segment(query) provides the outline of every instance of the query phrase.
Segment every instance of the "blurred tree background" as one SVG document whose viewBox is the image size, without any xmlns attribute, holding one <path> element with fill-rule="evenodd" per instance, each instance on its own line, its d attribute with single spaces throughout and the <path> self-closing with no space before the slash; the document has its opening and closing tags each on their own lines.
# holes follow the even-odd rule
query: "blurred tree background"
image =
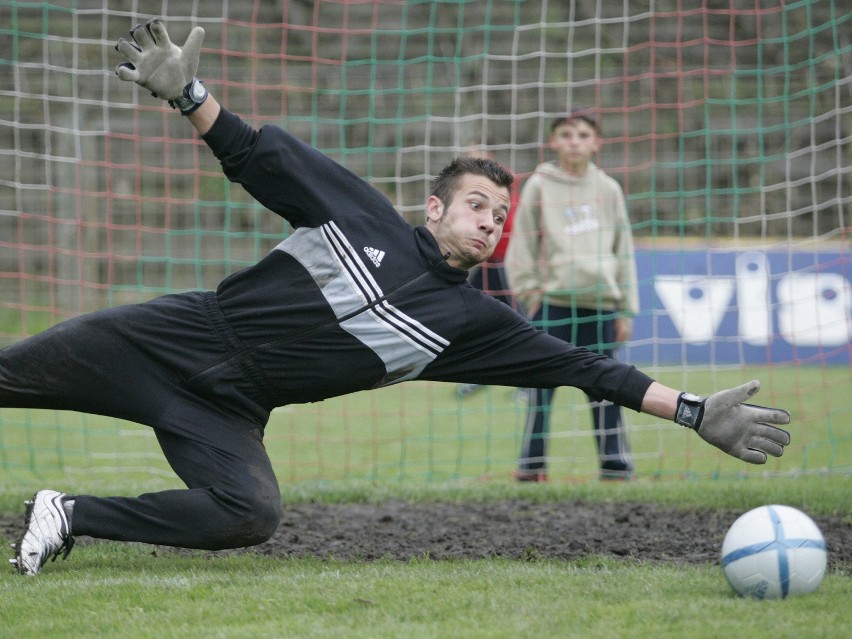
<svg viewBox="0 0 852 639">
<path fill-rule="evenodd" d="M 120 60 L 112 44 L 135 23 L 165 13 L 173 39 L 180 44 L 194 24 L 208 31 L 199 74 L 224 105 L 258 126 L 277 124 L 287 127 L 384 191 L 408 220 L 418 225 L 431 178 L 448 160 L 474 142 L 485 144 L 523 179 L 549 154 L 544 145 L 552 118 L 578 104 L 598 111 L 605 140 L 598 162 L 624 186 L 637 237 L 712 243 L 725 240 L 771 243 L 845 241 L 849 218 L 852 147 L 852 12 L 842 0 L 762 1 L 706 0 L 693 6 L 677 1 L 585 2 L 337 0 L 219 3 L 80 0 L 55 6 L 4 1 L 0 1 L 0 296 L 15 312 L 48 310 L 51 318 L 98 306 L 190 287 L 210 287 L 229 272 L 253 262 L 287 233 L 286 224 L 266 213 L 222 177 L 214 159 L 188 126 L 144 91 L 118 81 L 111 71 Z M 20 326 L 3 332 L 30 332 Z"/>
</svg>

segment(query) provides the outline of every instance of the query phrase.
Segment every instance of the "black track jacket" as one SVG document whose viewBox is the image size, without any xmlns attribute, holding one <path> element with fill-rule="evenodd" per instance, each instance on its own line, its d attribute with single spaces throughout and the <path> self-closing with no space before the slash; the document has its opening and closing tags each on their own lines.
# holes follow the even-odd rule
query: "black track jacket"
<svg viewBox="0 0 852 639">
<path fill-rule="evenodd" d="M 634 367 L 571 345 L 534 328 L 512 309 L 466 283 L 467 272 L 447 265 L 431 232 L 425 226 L 411 227 L 379 191 L 325 155 L 275 125 L 256 130 L 224 109 L 204 139 L 221 163 L 227 178 L 240 184 L 261 204 L 287 220 L 296 230 L 257 264 L 231 275 L 220 284 L 216 293 L 223 315 L 240 340 L 240 356 L 251 360 L 257 386 L 267 398 L 267 407 L 313 401 L 415 379 L 545 388 L 567 385 L 578 387 L 592 396 L 638 410 L 651 379 Z"/>
</svg>

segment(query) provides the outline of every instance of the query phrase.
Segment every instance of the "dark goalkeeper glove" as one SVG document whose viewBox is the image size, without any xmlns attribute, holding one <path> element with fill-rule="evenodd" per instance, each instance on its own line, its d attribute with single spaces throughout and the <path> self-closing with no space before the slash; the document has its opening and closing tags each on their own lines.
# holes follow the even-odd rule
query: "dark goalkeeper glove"
<svg viewBox="0 0 852 639">
<path fill-rule="evenodd" d="M 765 464 L 768 454 L 779 458 L 783 453 L 784 447 L 790 443 L 790 433 L 772 425 L 785 425 L 790 423 L 790 414 L 784 410 L 743 403 L 760 389 L 760 381 L 754 380 L 735 388 L 721 391 L 705 399 L 682 392 L 678 401 L 675 422 L 694 429 L 702 439 L 723 451 L 748 463 Z"/>
<path fill-rule="evenodd" d="M 172 43 L 163 22 L 155 17 L 144 24 L 136 25 L 130 32 L 131 41 L 121 37 L 114 48 L 128 60 L 116 67 L 115 73 L 121 80 L 134 82 L 151 92 L 153 96 L 168 101 L 171 106 L 180 110 L 182 114 L 187 115 L 197 109 L 207 97 L 207 91 L 195 76 L 198 68 L 201 46 L 205 33 L 202 27 L 194 27 L 182 48 Z"/>
</svg>

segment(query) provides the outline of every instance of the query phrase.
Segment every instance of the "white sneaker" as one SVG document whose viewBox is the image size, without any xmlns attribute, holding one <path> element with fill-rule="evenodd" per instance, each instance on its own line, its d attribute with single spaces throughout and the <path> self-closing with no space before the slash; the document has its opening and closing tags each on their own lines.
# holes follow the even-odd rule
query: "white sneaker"
<svg viewBox="0 0 852 639">
<path fill-rule="evenodd" d="M 15 558 L 8 561 L 23 575 L 37 575 L 49 558 L 55 559 L 62 553 L 63 559 L 67 557 L 73 547 L 74 539 L 71 535 L 70 523 L 63 507 L 63 500 L 68 495 L 52 490 L 41 490 L 36 493 L 31 500 L 25 502 L 27 507 L 24 533 L 15 546 Z"/>
</svg>

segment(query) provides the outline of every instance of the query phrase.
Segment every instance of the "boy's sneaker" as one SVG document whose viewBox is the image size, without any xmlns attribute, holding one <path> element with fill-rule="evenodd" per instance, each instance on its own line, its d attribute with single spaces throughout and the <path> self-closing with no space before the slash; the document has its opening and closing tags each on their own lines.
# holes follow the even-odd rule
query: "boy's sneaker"
<svg viewBox="0 0 852 639">
<path fill-rule="evenodd" d="M 40 490 L 31 499 L 25 503 L 27 507 L 24 533 L 15 546 L 15 558 L 9 561 L 21 575 L 37 575 L 49 558 L 54 559 L 61 554 L 65 559 L 73 547 L 74 539 L 71 535 L 70 523 L 63 506 L 63 501 L 70 496 L 63 493 L 51 490 Z"/>
<path fill-rule="evenodd" d="M 542 483 L 548 481 L 548 476 L 545 470 L 517 470 L 513 472 L 513 478 L 519 482 L 533 482 Z"/>
<path fill-rule="evenodd" d="M 601 469 L 599 475 L 599 480 L 606 482 L 630 482 L 633 478 L 633 471 L 628 469 L 625 470 Z"/>
</svg>

